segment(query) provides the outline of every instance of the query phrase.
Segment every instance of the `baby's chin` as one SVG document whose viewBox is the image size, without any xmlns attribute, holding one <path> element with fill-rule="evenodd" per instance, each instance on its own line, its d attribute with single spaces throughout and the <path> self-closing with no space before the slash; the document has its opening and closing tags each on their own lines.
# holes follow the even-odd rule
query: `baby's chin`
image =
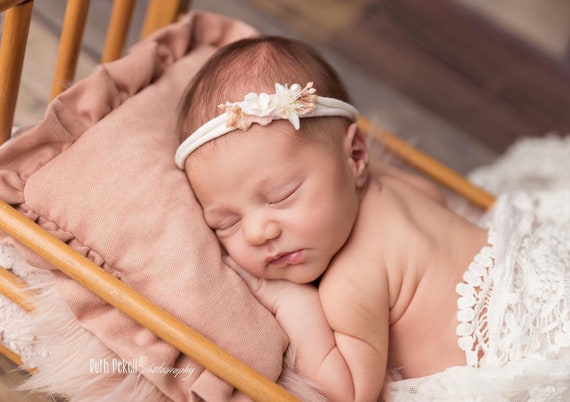
<svg viewBox="0 0 570 402">
<path fill-rule="evenodd" d="M 326 266 L 321 269 L 314 267 L 307 267 L 302 264 L 293 267 L 289 267 L 288 271 L 283 273 L 283 277 L 279 279 L 284 279 L 294 283 L 303 284 L 318 284 L 323 275 L 326 270 Z"/>
</svg>

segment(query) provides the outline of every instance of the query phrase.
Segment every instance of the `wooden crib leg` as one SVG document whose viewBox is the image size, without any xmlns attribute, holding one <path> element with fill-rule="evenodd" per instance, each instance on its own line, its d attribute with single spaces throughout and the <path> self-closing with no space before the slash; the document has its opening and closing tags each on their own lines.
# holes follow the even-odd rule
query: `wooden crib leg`
<svg viewBox="0 0 570 402">
<path fill-rule="evenodd" d="M 24 60 L 26 45 L 32 13 L 33 5 L 33 1 L 29 1 L 9 9 L 5 13 L 5 20 L 2 35 L 2 41 L 0 47 L 0 145 L 10 137 Z"/>
</svg>

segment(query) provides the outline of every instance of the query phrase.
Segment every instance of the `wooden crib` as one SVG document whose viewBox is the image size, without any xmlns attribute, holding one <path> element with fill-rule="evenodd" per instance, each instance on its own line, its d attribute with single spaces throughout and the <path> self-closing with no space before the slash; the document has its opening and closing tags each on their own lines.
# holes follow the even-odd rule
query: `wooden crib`
<svg viewBox="0 0 570 402">
<path fill-rule="evenodd" d="M 0 229 L 57 267 L 63 272 L 153 332 L 159 337 L 256 401 L 291 401 L 296 399 L 285 390 L 229 354 L 170 314 L 152 303 L 87 258 L 75 251 L 23 216 L 6 202 L 0 200 Z M 27 39 L 34 2 L 30 0 L 0 0 L 0 12 L 4 13 L 4 23 L 0 56 L 0 143 L 10 140 Z M 455 191 L 481 208 L 489 208 L 493 202 L 492 196 L 473 186 L 462 177 L 393 135 L 373 126 L 366 118 L 361 118 L 360 125 L 365 132 L 380 139 L 386 147 L 415 168 L 431 176 L 437 181 Z M 51 94 L 52 99 L 62 92 L 73 80 L 89 6 L 89 0 L 68 0 Z M 122 57 L 135 0 L 115 0 L 103 50 L 101 62 L 107 62 Z M 173 22 L 189 8 L 189 0 L 151 0 L 148 7 L 140 36 L 145 37 L 155 30 Z M 0 291 L 10 299 L 28 311 L 34 310 L 34 294 L 27 289 L 26 283 L 3 267 L 0 271 Z M 0 344 L 0 351 L 18 365 L 22 364 L 19 356 Z"/>
</svg>

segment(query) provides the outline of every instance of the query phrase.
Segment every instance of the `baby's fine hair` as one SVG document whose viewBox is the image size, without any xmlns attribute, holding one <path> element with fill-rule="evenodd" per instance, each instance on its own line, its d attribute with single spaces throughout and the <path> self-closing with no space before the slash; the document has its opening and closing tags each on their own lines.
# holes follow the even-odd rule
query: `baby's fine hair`
<svg viewBox="0 0 570 402">
<path fill-rule="evenodd" d="M 244 100 L 242 99 L 249 92 L 259 92 L 274 93 L 274 83 L 291 85 L 297 83 L 303 86 L 309 82 L 313 82 L 318 95 L 350 102 L 349 95 L 334 68 L 311 46 L 298 40 L 275 36 L 259 36 L 236 41 L 218 50 L 204 65 L 189 84 L 181 103 L 178 124 L 181 142 L 199 127 L 221 113 L 217 105 Z"/>
</svg>

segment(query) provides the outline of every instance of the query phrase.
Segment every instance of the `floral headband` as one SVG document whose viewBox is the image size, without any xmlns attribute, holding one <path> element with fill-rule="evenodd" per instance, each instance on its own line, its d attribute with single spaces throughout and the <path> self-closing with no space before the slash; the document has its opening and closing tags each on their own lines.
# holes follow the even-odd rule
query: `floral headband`
<svg viewBox="0 0 570 402">
<path fill-rule="evenodd" d="M 206 143 L 221 136 L 238 129 L 245 131 L 254 123 L 266 126 L 274 120 L 288 119 L 295 129 L 299 130 L 301 117 L 339 116 L 348 118 L 353 121 L 357 121 L 359 113 L 352 105 L 337 99 L 318 96 L 312 82 L 309 82 L 304 88 L 297 84 L 289 86 L 275 83 L 275 93 L 270 95 L 265 93 L 258 94 L 252 93 L 247 94 L 242 102 L 226 103 L 219 106 L 224 112 L 200 127 L 193 133 L 178 147 L 175 157 L 177 167 L 183 170 L 185 161 L 191 153 Z"/>
</svg>

